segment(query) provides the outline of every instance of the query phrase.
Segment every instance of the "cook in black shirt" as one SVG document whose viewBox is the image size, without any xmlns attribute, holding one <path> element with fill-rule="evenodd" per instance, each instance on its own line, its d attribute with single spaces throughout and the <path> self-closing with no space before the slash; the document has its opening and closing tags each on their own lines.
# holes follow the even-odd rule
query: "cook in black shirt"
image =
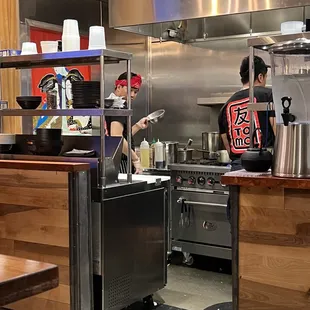
<svg viewBox="0 0 310 310">
<path fill-rule="evenodd" d="M 122 117 L 106 116 L 106 124 L 107 134 L 111 136 L 123 136 L 124 140 L 123 143 L 123 153 L 120 171 L 124 173 L 127 171 L 127 162 L 128 146 L 127 139 L 128 135 L 127 128 L 127 117 Z M 127 72 L 123 72 L 115 82 L 115 88 L 114 93 L 111 94 L 109 98 L 117 99 L 121 100 L 122 105 L 121 108 L 127 108 L 127 102 L 126 104 L 127 94 Z M 142 79 L 140 75 L 131 72 L 131 100 L 134 100 L 136 97 L 142 84 Z M 135 173 L 140 173 L 142 172 L 139 158 L 135 152 L 134 142 L 132 137 L 131 141 L 132 163 L 135 169 Z M 139 130 L 148 128 L 148 122 L 146 116 L 138 122 L 132 126 L 132 130 L 131 135 L 134 136 Z"/>
<path fill-rule="evenodd" d="M 226 149 L 229 153 L 232 163 L 232 171 L 238 170 L 242 169 L 241 164 L 240 157 L 250 146 L 251 137 L 250 136 L 250 113 L 247 109 L 249 101 L 249 57 L 245 57 L 241 64 L 240 71 L 241 81 L 244 87 L 232 96 L 223 107 L 220 112 L 218 121 L 220 134 Z M 272 111 L 263 111 L 253 112 L 254 128 L 260 128 L 262 132 L 256 131 L 255 142 L 264 147 L 272 147 L 274 142 L 275 134 L 275 113 L 273 109 Z M 255 76 L 254 87 L 254 102 L 272 102 L 272 89 L 266 88 L 267 74 L 269 66 L 266 65 L 262 58 L 254 56 L 254 72 Z M 228 202 L 228 217 L 230 220 L 230 205 Z"/>
</svg>

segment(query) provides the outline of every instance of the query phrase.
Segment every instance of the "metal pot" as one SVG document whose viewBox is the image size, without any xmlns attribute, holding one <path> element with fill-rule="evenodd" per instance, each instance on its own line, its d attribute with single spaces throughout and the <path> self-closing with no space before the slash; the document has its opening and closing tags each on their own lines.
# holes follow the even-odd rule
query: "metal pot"
<svg viewBox="0 0 310 310">
<path fill-rule="evenodd" d="M 220 138 L 219 132 L 203 132 L 202 135 L 202 149 L 207 151 L 208 152 L 217 152 L 219 149 L 219 136 Z"/>
<path fill-rule="evenodd" d="M 16 142 L 16 136 L 13 134 L 0 134 L 0 153 L 9 153 L 12 149 L 13 146 Z"/>
<path fill-rule="evenodd" d="M 208 158 L 211 159 L 216 159 L 217 157 L 217 152 L 219 149 L 219 145 L 220 137 L 219 132 L 203 132 L 202 135 L 202 150 L 204 150 L 207 152 L 203 154 L 208 154 Z"/>
<path fill-rule="evenodd" d="M 229 156 L 229 154 L 227 150 L 221 150 L 217 152 L 217 159 L 219 163 L 224 163 L 224 164 L 232 162 L 231 161 L 231 160 Z"/>
<path fill-rule="evenodd" d="M 165 166 L 166 168 L 171 164 L 177 163 L 178 157 L 178 147 L 179 143 L 177 142 L 169 141 L 165 141 L 167 142 L 163 142 L 164 146 L 164 152 L 165 158 L 164 156 L 165 162 Z"/>
<path fill-rule="evenodd" d="M 191 161 L 193 157 L 193 153 L 194 149 L 188 149 L 184 150 L 183 148 L 179 148 L 178 151 L 178 162 L 181 163 L 188 162 L 186 161 Z"/>
</svg>

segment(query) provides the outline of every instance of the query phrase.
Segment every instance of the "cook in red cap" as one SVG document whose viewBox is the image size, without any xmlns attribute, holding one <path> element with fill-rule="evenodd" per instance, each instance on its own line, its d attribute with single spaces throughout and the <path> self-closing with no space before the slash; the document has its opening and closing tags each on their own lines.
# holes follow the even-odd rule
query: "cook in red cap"
<svg viewBox="0 0 310 310">
<path fill-rule="evenodd" d="M 127 169 L 127 158 L 128 150 L 131 149 L 132 157 L 132 164 L 133 164 L 135 173 L 140 173 L 142 172 L 139 158 L 135 152 L 135 148 L 133 138 L 131 140 L 131 147 L 128 147 L 127 139 L 128 135 L 127 130 L 127 117 L 112 117 L 106 116 L 106 126 L 107 131 L 110 136 L 123 136 L 124 139 L 123 144 L 123 153 L 120 170 L 121 173 L 126 173 Z M 114 108 L 127 108 L 127 102 L 128 91 L 127 72 L 123 72 L 118 78 L 115 82 L 115 88 L 113 93 L 109 97 L 110 99 L 114 99 Z M 135 73 L 131 73 L 131 100 L 135 100 L 136 97 L 142 85 L 142 80 L 141 75 Z M 133 126 L 131 133 L 133 137 L 139 130 L 148 128 L 148 122 L 146 117 L 144 117 Z"/>
</svg>

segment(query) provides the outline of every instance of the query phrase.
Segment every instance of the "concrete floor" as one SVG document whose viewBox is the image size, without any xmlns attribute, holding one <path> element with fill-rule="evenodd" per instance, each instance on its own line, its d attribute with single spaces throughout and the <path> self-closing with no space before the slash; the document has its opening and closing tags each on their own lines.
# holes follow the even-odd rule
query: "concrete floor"
<svg viewBox="0 0 310 310">
<path fill-rule="evenodd" d="M 178 265 L 170 265 L 168 268 L 168 284 L 164 289 L 157 293 L 154 300 L 162 298 L 167 305 L 189 310 L 202 310 L 214 304 L 231 301 L 232 299 L 232 289 L 231 285 L 232 281 L 231 275 L 229 270 L 230 264 L 228 261 L 214 260 L 209 260 L 205 258 L 199 262 L 198 266 L 189 267 Z"/>
</svg>

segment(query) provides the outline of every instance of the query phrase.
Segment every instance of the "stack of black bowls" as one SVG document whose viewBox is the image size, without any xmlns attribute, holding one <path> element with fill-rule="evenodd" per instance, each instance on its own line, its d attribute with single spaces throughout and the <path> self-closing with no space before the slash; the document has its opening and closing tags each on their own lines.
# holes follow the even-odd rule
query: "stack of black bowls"
<svg viewBox="0 0 310 310">
<path fill-rule="evenodd" d="M 95 108 L 99 107 L 100 103 L 100 82 L 96 81 L 75 81 L 72 84 L 73 109 L 82 109 Z"/>
<path fill-rule="evenodd" d="M 56 129 L 38 128 L 36 131 L 37 135 L 36 136 L 35 142 L 36 150 L 36 154 L 41 155 L 54 156 L 58 156 L 62 148 L 63 144 L 61 137 L 62 137 L 62 130 L 60 129 Z"/>
</svg>

